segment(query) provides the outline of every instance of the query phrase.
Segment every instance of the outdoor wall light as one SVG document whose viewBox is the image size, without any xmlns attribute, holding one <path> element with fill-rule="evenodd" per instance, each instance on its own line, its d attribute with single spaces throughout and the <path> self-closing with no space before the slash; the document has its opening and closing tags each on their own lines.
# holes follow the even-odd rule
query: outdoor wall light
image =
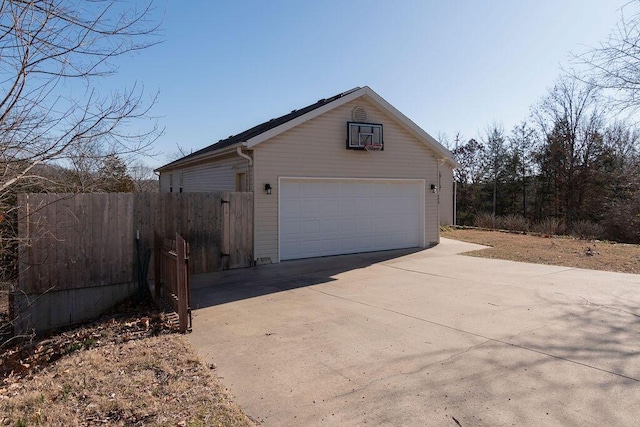
<svg viewBox="0 0 640 427">
<path fill-rule="evenodd" d="M 266 193 L 267 194 L 271 194 L 272 190 L 272 188 L 270 184 L 268 183 L 267 182 L 264 186 L 264 190 Z"/>
<path fill-rule="evenodd" d="M 432 184 L 431 183 L 430 188 L 432 192 L 433 193 L 437 193 L 437 186 L 434 184 Z"/>
</svg>

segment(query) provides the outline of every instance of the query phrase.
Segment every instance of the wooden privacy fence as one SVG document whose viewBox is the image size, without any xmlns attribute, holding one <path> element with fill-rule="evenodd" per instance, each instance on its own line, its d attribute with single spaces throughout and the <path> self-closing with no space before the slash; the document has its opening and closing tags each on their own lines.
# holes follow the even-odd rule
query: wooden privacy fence
<svg viewBox="0 0 640 427">
<path fill-rule="evenodd" d="M 150 258 L 156 232 L 163 236 L 174 236 L 177 231 L 190 245 L 189 274 L 195 274 L 251 266 L 253 262 L 253 193 L 220 192 L 216 193 L 154 193 L 70 194 L 23 194 L 19 196 L 19 235 L 24 243 L 19 254 L 19 291 L 29 294 L 38 294 L 42 292 L 104 286 L 138 281 L 141 260 Z M 150 274 L 155 271 L 151 257 Z"/>
<path fill-rule="evenodd" d="M 177 313 L 179 321 L 179 329 L 182 334 L 192 328 L 191 307 L 190 299 L 189 276 L 187 269 L 189 257 L 189 246 L 186 242 L 180 235 L 176 233 L 175 240 L 163 239 L 156 234 L 155 265 L 156 272 L 155 289 L 156 297 L 163 297 L 171 306 L 173 311 Z"/>
</svg>

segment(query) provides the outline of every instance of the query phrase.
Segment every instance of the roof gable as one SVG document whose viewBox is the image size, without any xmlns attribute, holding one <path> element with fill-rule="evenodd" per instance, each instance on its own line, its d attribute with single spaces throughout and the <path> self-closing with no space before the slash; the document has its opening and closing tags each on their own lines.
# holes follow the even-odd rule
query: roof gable
<svg viewBox="0 0 640 427">
<path fill-rule="evenodd" d="M 459 166 L 449 151 L 430 135 L 371 89 L 366 86 L 361 88 L 357 87 L 327 99 L 322 99 L 308 106 L 263 123 L 238 134 L 229 137 L 159 168 L 158 171 L 177 167 L 183 164 L 204 159 L 217 154 L 224 149 L 242 145 L 251 148 L 320 115 L 361 97 L 366 96 L 396 119 L 398 123 L 421 141 L 432 148 L 438 156 L 455 167 Z"/>
</svg>

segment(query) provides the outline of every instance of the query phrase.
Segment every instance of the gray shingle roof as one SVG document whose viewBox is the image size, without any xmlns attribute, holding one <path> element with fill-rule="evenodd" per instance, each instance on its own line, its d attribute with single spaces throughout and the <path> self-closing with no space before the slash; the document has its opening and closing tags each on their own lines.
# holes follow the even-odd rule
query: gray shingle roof
<svg viewBox="0 0 640 427">
<path fill-rule="evenodd" d="M 244 142 L 261 134 L 275 128 L 323 106 L 339 99 L 361 88 L 357 87 L 329 98 L 321 99 L 310 105 L 300 109 L 294 110 L 289 113 L 260 124 L 240 133 L 221 140 L 213 144 L 163 166 L 158 169 L 162 169 L 182 163 L 196 157 L 228 147 L 237 143 Z"/>
</svg>

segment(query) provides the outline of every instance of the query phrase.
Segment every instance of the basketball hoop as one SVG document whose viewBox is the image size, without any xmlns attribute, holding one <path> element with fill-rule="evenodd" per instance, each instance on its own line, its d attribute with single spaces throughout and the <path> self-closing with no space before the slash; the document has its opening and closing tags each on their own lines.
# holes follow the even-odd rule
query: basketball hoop
<svg viewBox="0 0 640 427">
<path fill-rule="evenodd" d="M 369 152 L 374 152 L 381 151 L 383 147 L 384 146 L 380 143 L 369 143 L 371 144 L 367 144 L 363 145 L 363 149 Z"/>
</svg>

